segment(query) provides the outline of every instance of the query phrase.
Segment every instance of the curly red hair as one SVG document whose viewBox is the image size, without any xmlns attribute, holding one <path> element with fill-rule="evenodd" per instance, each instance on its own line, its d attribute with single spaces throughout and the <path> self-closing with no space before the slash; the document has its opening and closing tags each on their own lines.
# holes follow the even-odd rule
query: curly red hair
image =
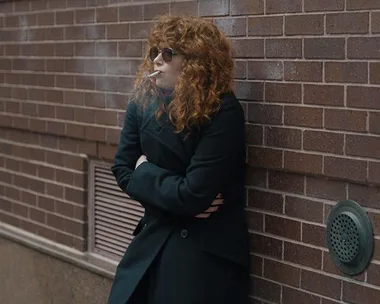
<svg viewBox="0 0 380 304">
<path fill-rule="evenodd" d="M 233 73 L 234 63 L 232 59 L 234 55 L 230 40 L 226 36 L 216 25 L 209 21 L 191 16 L 178 16 L 164 15 L 157 18 L 151 30 L 144 60 L 139 68 L 134 88 L 135 92 L 135 99 L 150 99 L 154 90 L 152 86 L 148 89 L 144 85 L 144 74 L 153 72 L 153 64 L 149 58 L 149 48 L 163 43 L 185 56 L 181 74 L 174 89 L 174 97 L 167 110 L 162 105 L 155 113 L 159 117 L 164 111 L 168 111 L 168 116 L 178 132 L 199 126 L 209 119 L 213 112 L 217 110 L 220 104 L 220 94 L 232 91 L 233 83 Z"/>
</svg>

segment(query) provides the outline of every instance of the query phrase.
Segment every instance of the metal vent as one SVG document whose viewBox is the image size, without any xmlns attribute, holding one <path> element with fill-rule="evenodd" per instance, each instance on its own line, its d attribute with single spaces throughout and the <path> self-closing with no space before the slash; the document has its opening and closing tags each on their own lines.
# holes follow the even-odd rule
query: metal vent
<svg viewBox="0 0 380 304">
<path fill-rule="evenodd" d="M 355 275 L 361 273 L 368 265 L 372 256 L 373 250 L 373 233 L 371 223 L 366 213 L 362 207 L 354 201 L 347 200 L 341 201 L 332 209 L 327 222 L 327 241 L 330 254 L 334 262 L 341 271 L 350 275 Z"/>
<path fill-rule="evenodd" d="M 92 161 L 89 167 L 89 243 L 90 251 L 118 260 L 120 260 L 134 236 L 132 234 L 136 226 L 143 215 L 144 211 L 143 207 L 137 202 L 131 199 L 121 190 L 117 184 L 110 168 L 111 164 Z"/>
</svg>

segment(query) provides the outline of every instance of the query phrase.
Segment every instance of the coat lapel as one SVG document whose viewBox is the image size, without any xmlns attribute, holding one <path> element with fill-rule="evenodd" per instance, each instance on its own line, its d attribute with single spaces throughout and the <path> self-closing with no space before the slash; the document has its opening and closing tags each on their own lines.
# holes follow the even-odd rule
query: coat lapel
<svg viewBox="0 0 380 304">
<path fill-rule="evenodd" d="M 184 138 L 184 134 L 180 133 L 181 134 L 176 133 L 174 127 L 170 122 L 166 113 L 165 113 L 160 117 L 160 121 L 157 121 L 154 114 L 156 107 L 152 105 L 145 111 L 142 125 L 139 131 L 145 133 L 152 137 L 165 146 L 177 156 L 186 164 L 189 162 L 189 153 L 185 147 Z"/>
</svg>

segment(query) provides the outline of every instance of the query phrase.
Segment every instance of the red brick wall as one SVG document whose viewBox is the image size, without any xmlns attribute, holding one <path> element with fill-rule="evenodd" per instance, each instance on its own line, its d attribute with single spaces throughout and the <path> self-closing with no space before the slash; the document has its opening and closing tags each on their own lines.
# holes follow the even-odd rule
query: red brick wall
<svg viewBox="0 0 380 304">
<path fill-rule="evenodd" d="M 0 220 L 80 250 L 86 249 L 87 157 L 112 160 L 117 142 L 126 103 L 143 50 L 143 44 L 152 18 L 158 13 L 188 12 L 212 19 L 232 38 L 236 54 L 236 93 L 246 110 L 248 162 L 247 185 L 247 213 L 252 239 L 252 303 L 313 304 L 353 303 L 367 304 L 380 303 L 380 194 L 378 186 L 380 182 L 380 2 L 376 0 L 214 0 L 169 2 L 164 1 L 80 0 L 31 0 L 0 3 Z M 324 238 L 326 218 L 332 206 L 340 199 L 353 199 L 367 208 L 376 234 L 374 260 L 364 274 L 350 278 L 338 272 L 329 258 Z"/>
</svg>

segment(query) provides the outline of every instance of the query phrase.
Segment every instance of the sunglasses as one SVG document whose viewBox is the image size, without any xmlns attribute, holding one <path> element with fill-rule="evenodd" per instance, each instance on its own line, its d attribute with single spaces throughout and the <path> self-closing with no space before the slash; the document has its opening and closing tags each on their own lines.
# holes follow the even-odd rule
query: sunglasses
<svg viewBox="0 0 380 304">
<path fill-rule="evenodd" d="M 163 61 L 167 63 L 172 61 L 173 56 L 177 55 L 177 54 L 173 49 L 169 48 L 164 48 L 161 50 L 160 51 L 157 47 L 153 47 L 150 49 L 149 56 L 151 61 L 155 61 L 154 60 L 161 52 Z"/>
</svg>

